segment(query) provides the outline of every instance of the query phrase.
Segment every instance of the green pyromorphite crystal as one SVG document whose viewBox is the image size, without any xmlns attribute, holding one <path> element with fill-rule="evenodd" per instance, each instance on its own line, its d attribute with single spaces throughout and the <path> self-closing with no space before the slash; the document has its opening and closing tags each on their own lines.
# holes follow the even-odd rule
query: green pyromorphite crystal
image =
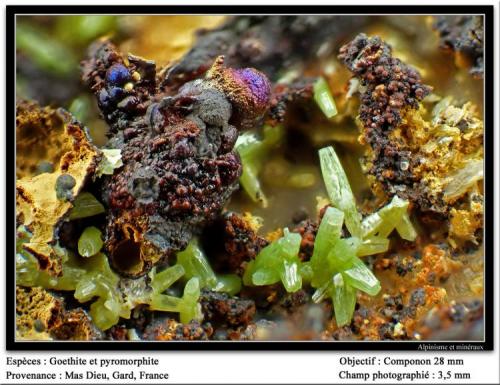
<svg viewBox="0 0 500 385">
<path fill-rule="evenodd" d="M 371 271 L 358 257 L 386 252 L 389 247 L 389 235 L 395 228 L 403 239 L 414 240 L 417 234 L 407 214 L 408 202 L 395 196 L 389 204 L 361 221 L 361 216 L 357 209 L 357 205 L 346 175 L 333 147 L 326 147 L 319 151 L 322 172 L 326 187 L 331 203 L 335 207 L 328 207 L 322 219 L 317 233 L 310 265 L 313 271 L 311 285 L 318 290 L 312 295 L 315 302 L 319 302 L 327 296 L 331 297 L 338 326 L 350 323 L 356 302 L 356 291 L 361 290 L 370 295 L 377 295 L 381 288 L 380 283 Z M 351 238 L 340 238 L 344 220 L 347 230 L 351 233 Z"/>
<path fill-rule="evenodd" d="M 256 258 L 247 265 L 243 279 L 244 283 L 248 285 L 269 285 L 281 281 L 287 292 L 297 292 L 302 286 L 301 263 L 298 256 L 301 240 L 301 236 L 296 233 L 290 233 L 286 227 L 283 236 L 260 251 Z"/>
<path fill-rule="evenodd" d="M 243 279 L 244 285 L 269 285 L 281 281 L 287 292 L 294 292 L 300 289 L 303 281 L 311 284 L 316 290 L 313 295 L 313 301 L 318 302 L 327 297 L 331 298 L 337 323 L 340 326 L 350 323 L 355 307 L 357 289 L 371 295 L 377 295 L 381 289 L 380 282 L 359 257 L 386 252 L 390 246 L 388 236 L 395 228 L 403 239 L 414 240 L 417 235 L 407 214 L 408 202 L 396 197 L 386 206 L 362 220 L 362 216 L 358 211 L 356 201 L 343 168 L 333 148 L 329 147 L 319 150 L 322 173 L 332 206 L 325 210 L 316 235 L 311 261 L 301 262 L 298 257 L 301 240 L 300 234 L 290 233 L 285 227 L 283 237 L 273 242 L 262 250 L 255 259 L 247 264 Z M 344 223 L 351 236 L 343 238 L 343 229 Z"/>
<path fill-rule="evenodd" d="M 184 251 L 177 253 L 177 264 L 182 266 L 186 273 L 185 278 L 189 279 L 194 277 L 198 279 L 202 288 L 208 288 L 215 291 L 226 292 L 232 295 L 237 294 L 241 289 L 241 278 L 235 274 L 216 275 L 211 267 L 205 254 L 199 246 L 197 240 L 192 240 Z"/>
<path fill-rule="evenodd" d="M 329 207 L 326 212 L 320 225 L 317 236 L 319 240 L 328 239 L 330 243 L 328 247 L 324 247 L 324 243 L 320 243 L 318 249 L 315 242 L 313 257 L 311 259 L 311 267 L 313 271 L 312 286 L 317 289 L 313 296 L 313 301 L 318 302 L 329 296 L 332 300 L 337 323 L 340 327 L 350 322 L 353 313 L 356 300 L 356 289 L 362 290 L 371 295 L 376 295 L 380 289 L 379 281 L 360 259 L 356 256 L 363 243 L 360 239 L 355 237 L 347 238 L 340 238 L 343 216 L 335 208 Z"/>
<path fill-rule="evenodd" d="M 192 278 L 187 282 L 182 299 L 164 293 L 172 284 L 180 279 L 186 272 L 181 265 L 176 265 L 159 272 L 154 269 L 149 273 L 149 284 L 147 277 L 143 277 L 135 279 L 121 279 L 109 266 L 108 259 L 104 254 L 99 252 L 91 257 L 83 258 L 60 247 L 54 247 L 55 251 L 60 254 L 63 262 L 62 276 L 54 277 L 39 269 L 38 263 L 34 256 L 24 250 L 21 245 L 30 239 L 31 235 L 24 227 L 20 227 L 18 231 L 16 261 L 16 284 L 23 286 L 39 286 L 49 289 L 65 291 L 74 291 L 74 297 L 81 303 L 88 302 L 97 298 L 90 306 L 90 314 L 96 326 L 102 330 L 108 329 L 117 323 L 120 318 L 130 319 L 131 310 L 141 304 L 147 304 L 153 310 L 173 312 L 179 312 L 181 322 L 188 322 L 193 319 L 201 320 L 202 316 L 198 302 L 199 296 L 199 278 Z"/>
<path fill-rule="evenodd" d="M 313 252 L 311 259 L 311 267 L 313 271 L 313 275 L 311 283 L 313 287 L 320 287 L 323 283 L 331 278 L 331 274 L 327 268 L 328 264 L 327 256 L 340 238 L 341 234 L 344 217 L 343 212 L 333 207 L 328 207 L 324 214 L 316 235 Z"/>
<path fill-rule="evenodd" d="M 352 317 L 355 308 L 356 300 L 356 290 L 345 281 L 342 273 L 337 273 L 333 278 L 333 288 L 330 289 L 333 291 L 332 301 L 334 306 L 336 320 L 338 325 L 344 325 L 349 323 Z"/>
<path fill-rule="evenodd" d="M 358 212 L 356 202 L 346 175 L 338 157 L 333 148 L 330 146 L 319 150 L 320 163 L 324 181 L 330 200 L 333 206 L 342 211 L 344 214 L 346 225 L 351 235 L 359 237 L 362 235 L 361 222 L 361 216 Z"/>
<path fill-rule="evenodd" d="M 53 38 L 40 28 L 25 22 L 21 23 L 16 24 L 16 48 L 22 52 L 26 53 L 29 58 L 40 68 L 51 73 L 62 77 L 66 77 L 73 73 L 78 67 L 78 62 L 74 54 L 63 44 Z"/>
<path fill-rule="evenodd" d="M 120 317 L 129 318 L 130 309 L 124 308 L 122 297 L 118 289 L 119 278 L 110 268 L 106 256 L 100 253 L 88 258 L 81 258 L 61 248 L 56 248 L 63 259 L 63 268 L 62 275 L 58 277 L 51 276 L 38 268 L 38 263 L 34 257 L 27 253 L 18 252 L 16 263 L 16 284 L 23 286 L 41 286 L 45 288 L 66 291 L 74 291 L 74 297 L 80 302 L 87 302 L 97 296 L 97 300 L 90 306 L 90 314 L 96 326 L 103 330 L 107 329 L 117 323 Z"/>
<path fill-rule="evenodd" d="M 283 128 L 280 126 L 273 127 L 265 126 L 263 130 L 263 138 L 259 139 L 255 133 L 247 132 L 239 136 L 235 146 L 235 148 L 239 154 L 241 159 L 243 172 L 240 178 L 240 182 L 243 188 L 250 198 L 255 202 L 260 202 L 265 208 L 267 205 L 267 200 L 261 186 L 258 176 L 265 160 L 271 151 L 280 141 L 283 136 Z"/>
<path fill-rule="evenodd" d="M 94 255 L 98 253 L 101 249 L 103 245 L 102 234 L 100 230 L 93 226 L 85 228 L 78 241 L 78 250 L 79 254 L 83 257 L 89 257 Z"/>
<path fill-rule="evenodd" d="M 72 220 L 84 218 L 97 215 L 105 212 L 104 206 L 89 192 L 80 192 L 73 203 L 73 207 L 69 214 L 69 219 Z"/>
<path fill-rule="evenodd" d="M 398 197 L 399 196 L 394 196 L 391 202 L 376 212 L 363 219 L 362 226 L 363 236 L 368 237 L 376 235 L 381 238 L 386 238 L 395 228 L 403 239 L 414 241 L 417 235 L 407 213 L 409 202 Z"/>
<path fill-rule="evenodd" d="M 199 279 L 194 277 L 188 280 L 184 289 L 183 298 L 179 298 L 161 293 L 184 274 L 184 270 L 181 265 L 176 265 L 158 274 L 154 270 L 150 275 L 152 282 L 153 292 L 148 300 L 149 305 L 152 310 L 171 312 L 179 312 L 181 323 L 188 323 L 193 320 L 201 321 L 203 318 L 201 311 L 201 307 L 198 301 L 200 294 L 200 283 Z"/>
<path fill-rule="evenodd" d="M 217 278 L 208 261 L 202 250 L 199 247 L 196 241 L 192 241 L 184 251 L 177 253 L 177 264 L 182 265 L 186 273 L 185 277 L 188 279 L 194 277 L 198 278 L 202 287 L 211 287 L 215 286 L 217 282 Z"/>
<path fill-rule="evenodd" d="M 218 274 L 217 277 L 217 281 L 216 285 L 212 289 L 215 291 L 221 292 L 225 292 L 231 295 L 236 295 L 241 291 L 242 285 L 242 280 L 238 275 L 234 274 Z"/>
<path fill-rule="evenodd" d="M 317 104 L 327 118 L 331 118 L 337 115 L 337 110 L 335 102 L 332 95 L 328 84 L 324 78 L 320 77 L 315 83 L 313 88 L 314 94 L 314 99 Z"/>
</svg>

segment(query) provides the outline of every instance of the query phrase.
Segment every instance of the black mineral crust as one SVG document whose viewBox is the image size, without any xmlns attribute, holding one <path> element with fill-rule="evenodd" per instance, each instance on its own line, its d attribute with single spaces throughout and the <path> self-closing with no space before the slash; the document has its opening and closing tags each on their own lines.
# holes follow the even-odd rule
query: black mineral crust
<svg viewBox="0 0 500 385">
<path fill-rule="evenodd" d="M 483 43 L 484 37 L 483 20 L 483 16 L 473 15 L 441 15 L 435 17 L 434 28 L 438 31 L 440 39 L 440 44 L 442 48 L 449 50 L 465 57 L 465 61 L 464 65 L 468 67 L 471 74 L 477 77 L 482 77 L 484 69 L 483 56 Z"/>
<path fill-rule="evenodd" d="M 253 67 L 263 72 L 274 82 L 288 70 L 314 56 L 318 53 L 325 56 L 338 48 L 337 44 L 346 39 L 357 29 L 361 28 L 368 22 L 368 18 L 363 16 L 321 16 L 245 16 L 231 17 L 221 26 L 212 30 L 203 29 L 198 31 L 196 42 L 190 51 L 175 65 L 170 69 L 163 84 L 171 86 L 186 79 L 195 77 L 208 68 L 216 57 L 222 54 L 226 55 L 227 65 L 237 68 L 248 66 Z"/>
<path fill-rule="evenodd" d="M 239 130 L 256 125 L 266 110 L 270 95 L 270 86 L 265 76 L 254 69 L 233 70 L 224 66 L 222 57 L 217 58 L 204 77 L 184 84 L 171 95 L 158 87 L 159 82 L 153 62 L 129 55 L 127 62 L 109 41 L 101 41 L 90 49 L 90 58 L 82 63 L 83 79 L 94 92 L 103 116 L 110 126 L 111 136 L 107 146 L 121 149 L 123 166 L 103 183 L 103 199 L 109 208 L 106 235 L 106 246 L 114 268 L 127 275 L 134 276 L 147 272 L 157 262 L 186 247 L 191 238 L 200 232 L 205 225 L 215 219 L 231 195 L 238 187 L 238 179 L 241 174 L 240 158 L 233 149 Z"/>
</svg>

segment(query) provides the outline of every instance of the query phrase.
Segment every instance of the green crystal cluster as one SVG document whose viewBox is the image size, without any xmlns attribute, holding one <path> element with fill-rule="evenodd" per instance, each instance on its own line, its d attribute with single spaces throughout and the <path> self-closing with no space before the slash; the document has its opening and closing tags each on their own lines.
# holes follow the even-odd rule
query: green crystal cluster
<svg viewBox="0 0 500 385">
<path fill-rule="evenodd" d="M 233 296 L 241 291 L 241 280 L 239 276 L 235 274 L 220 274 L 216 275 L 210 265 L 205 254 L 198 244 L 197 240 L 192 240 L 184 251 L 177 253 L 177 265 L 182 266 L 185 271 L 185 277 L 188 279 L 194 277 L 199 278 L 201 287 L 210 289 L 214 291 L 225 292 Z"/>
<path fill-rule="evenodd" d="M 341 163 L 332 147 L 326 147 L 319 151 L 322 172 L 326 188 L 332 206 L 327 208 L 320 223 L 316 236 L 311 261 L 301 262 L 298 256 L 301 240 L 300 234 L 291 233 L 285 228 L 283 236 L 266 247 L 247 265 L 243 279 L 246 285 L 268 285 L 281 281 L 287 292 L 295 292 L 301 288 L 304 280 L 316 289 L 312 301 L 319 302 L 328 297 L 332 299 L 336 321 L 339 326 L 348 324 L 352 318 L 356 302 L 357 289 L 371 295 L 377 295 L 381 289 L 380 282 L 359 257 L 387 252 L 390 242 L 388 237 L 394 229 L 405 239 L 413 241 L 417 235 L 408 215 L 408 202 L 395 196 L 389 204 L 363 219 L 357 208 L 356 201 Z M 342 237 L 344 224 L 349 233 L 350 237 Z"/>
<path fill-rule="evenodd" d="M 102 245 L 101 233 L 96 227 L 89 227 L 84 230 L 78 243 L 78 250 L 81 257 L 58 246 L 54 247 L 63 260 L 63 269 L 61 277 L 54 277 L 39 269 L 38 261 L 29 253 L 23 249 L 22 244 L 29 241 L 31 234 L 23 227 L 18 228 L 16 264 L 17 284 L 23 286 L 40 286 L 51 290 L 74 291 L 74 297 L 83 304 L 92 301 L 89 312 L 96 326 L 103 330 L 110 328 L 122 318 L 129 319 L 133 309 L 142 304 L 149 305 L 150 310 L 179 313 L 181 323 L 203 319 L 199 300 L 201 288 L 208 288 L 215 291 L 227 292 L 232 295 L 237 294 L 241 289 L 241 278 L 234 274 L 216 275 L 196 240 L 192 241 L 184 251 L 177 254 L 177 264 L 159 272 L 154 267 L 148 276 L 149 280 L 145 277 L 134 279 L 122 279 L 111 269 L 106 255 L 100 252 Z M 179 298 L 165 293 L 165 291 L 182 278 L 186 280 L 183 296 Z"/>
<path fill-rule="evenodd" d="M 255 285 L 260 286 L 273 284 L 281 281 L 287 292 L 295 292 L 302 287 L 302 276 L 299 270 L 301 263 L 298 256 L 301 242 L 301 236 L 296 233 L 290 233 L 286 227 L 282 237 L 261 250 L 254 260 L 248 263 L 244 275 L 243 280 L 246 285 Z"/>
<path fill-rule="evenodd" d="M 383 240 L 395 229 L 404 240 L 415 241 L 417 234 L 415 229 L 412 224 L 407 211 L 408 211 L 409 202 L 400 198 L 396 195 L 389 204 L 385 206 L 376 212 L 366 217 L 362 223 L 363 237 L 375 240 Z"/>
<path fill-rule="evenodd" d="M 22 248 L 22 244 L 30 239 L 31 235 L 25 228 L 21 227 L 18 231 L 16 261 L 16 280 L 18 285 L 25 286 L 39 286 L 49 289 L 65 291 L 74 291 L 74 296 L 79 302 L 84 303 L 94 300 L 90 306 L 90 314 L 96 326 L 102 330 L 106 330 L 116 324 L 120 318 L 130 319 L 132 309 L 141 304 L 146 304 L 153 310 L 179 313 L 181 322 L 187 323 L 194 319 L 198 320 L 202 319 L 201 309 L 198 301 L 200 294 L 200 279 L 194 276 L 188 280 L 185 287 L 183 296 L 179 298 L 163 293 L 186 273 L 182 265 L 176 265 L 159 272 L 154 269 L 149 273 L 149 284 L 144 276 L 135 280 L 127 279 L 122 279 L 110 268 L 107 257 L 101 252 L 86 258 L 82 258 L 75 254 L 58 246 L 54 249 L 60 254 L 63 261 L 62 276 L 54 277 L 39 269 L 38 261 L 29 253 Z"/>
<path fill-rule="evenodd" d="M 313 301 L 318 302 L 329 296 L 332 300 L 336 321 L 339 326 L 349 323 L 352 317 L 356 300 L 356 290 L 361 290 L 370 295 L 376 295 L 380 290 L 380 283 L 367 266 L 359 258 L 359 250 L 364 241 L 357 237 L 341 238 L 345 214 L 336 208 L 330 206 L 326 211 L 319 227 L 312 257 L 310 262 L 313 273 L 311 286 L 317 289 L 313 295 Z M 384 252 L 388 246 L 388 241 L 386 246 L 375 252 Z"/>
<path fill-rule="evenodd" d="M 150 294 L 143 303 L 148 303 L 151 310 L 170 312 L 175 312 L 179 313 L 181 323 L 188 323 L 193 320 L 201 321 L 203 317 L 201 310 L 201 306 L 198 302 L 200 295 L 200 279 L 193 277 L 188 280 L 184 288 L 184 292 L 181 298 L 162 293 L 186 273 L 181 265 L 175 265 L 159 273 L 154 268 L 149 275 L 151 282 L 150 284 L 152 289 Z"/>
<path fill-rule="evenodd" d="M 326 210 L 319 227 L 315 242 L 313 254 L 310 263 L 314 274 L 310 285 L 317 290 L 313 295 L 313 301 L 318 302 L 327 296 L 331 298 L 333 304 L 337 324 L 341 326 L 349 323 L 352 318 L 356 302 L 356 291 L 360 290 L 370 295 L 377 295 L 381 289 L 379 281 L 359 257 L 386 252 L 390 246 L 388 237 L 395 228 L 402 238 L 413 241 L 416 237 L 416 233 L 407 214 L 408 202 L 395 196 L 389 204 L 363 219 L 357 208 L 356 201 L 344 170 L 332 146 L 319 150 L 321 168 L 325 184 L 332 206 Z M 350 233 L 350 237 L 341 238 L 343 223 Z"/>
</svg>

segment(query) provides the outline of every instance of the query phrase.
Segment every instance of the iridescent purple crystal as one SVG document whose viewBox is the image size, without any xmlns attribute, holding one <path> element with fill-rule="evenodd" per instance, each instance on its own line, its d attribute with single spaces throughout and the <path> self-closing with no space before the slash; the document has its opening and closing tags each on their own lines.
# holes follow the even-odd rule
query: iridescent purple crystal
<svg viewBox="0 0 500 385">
<path fill-rule="evenodd" d="M 243 68 L 245 69 L 234 70 L 235 73 L 248 87 L 260 108 L 268 103 L 270 97 L 271 89 L 269 82 L 264 74 L 255 70 L 251 68 Z"/>
</svg>

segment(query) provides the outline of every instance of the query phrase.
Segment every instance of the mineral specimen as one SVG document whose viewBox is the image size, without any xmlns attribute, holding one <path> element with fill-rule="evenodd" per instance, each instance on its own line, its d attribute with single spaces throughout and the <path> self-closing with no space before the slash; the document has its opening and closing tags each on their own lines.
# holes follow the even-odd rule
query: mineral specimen
<svg viewBox="0 0 500 385">
<path fill-rule="evenodd" d="M 100 109 L 111 128 L 112 137 L 107 146 L 121 149 L 123 166 L 104 183 L 103 198 L 109 209 L 106 236 L 106 247 L 114 268 L 125 274 L 136 276 L 149 271 L 153 265 L 187 246 L 189 240 L 218 215 L 226 201 L 237 187 L 241 169 L 239 157 L 232 149 L 240 130 L 256 126 L 266 110 L 270 95 L 270 86 L 266 77 L 258 71 L 249 68 L 236 70 L 224 67 L 223 57 L 218 57 L 203 78 L 186 83 L 173 96 L 159 86 L 154 63 L 130 55 L 125 60 L 108 41 L 102 41 L 92 48 L 90 57 L 83 65 L 83 78 L 97 96 Z"/>
<path fill-rule="evenodd" d="M 359 111 L 359 118 L 363 125 L 363 141 L 370 145 L 371 151 L 369 162 L 374 165 L 368 171 L 385 187 L 395 184 L 412 183 L 411 168 L 405 167 L 399 167 L 401 161 L 409 161 L 411 156 L 409 152 L 389 140 L 388 135 L 401 123 L 403 111 L 407 109 L 418 109 L 418 104 L 430 91 L 429 87 L 421 83 L 420 76 L 416 70 L 397 59 L 392 57 L 391 47 L 384 42 L 378 37 L 369 37 L 364 34 L 359 34 L 355 39 L 341 48 L 339 58 L 360 81 L 365 88 L 361 95 L 361 105 Z"/>
<path fill-rule="evenodd" d="M 326 55 L 336 49 L 335 45 L 347 37 L 353 30 L 362 26 L 367 22 L 367 18 L 363 17 L 315 16 L 244 16 L 228 18 L 227 22 L 215 29 L 199 31 L 197 41 L 189 52 L 175 65 L 170 68 L 164 82 L 169 85 L 174 85 L 178 83 L 197 76 L 208 68 L 216 57 L 222 54 L 227 54 L 227 64 L 236 68 L 248 66 L 262 71 L 273 81 L 295 66 L 300 66 L 316 54 Z"/>
<path fill-rule="evenodd" d="M 423 99 L 430 91 L 430 87 L 423 84 L 417 71 L 392 56 L 390 47 L 378 37 L 369 37 L 361 33 L 351 42 L 341 48 L 339 57 L 359 80 L 362 86 L 359 119 L 362 125 L 361 141 L 369 145 L 364 169 L 371 177 L 372 189 L 377 193 L 390 196 L 396 195 L 413 202 L 420 211 L 431 213 L 445 220 L 458 213 L 452 209 L 481 212 L 482 196 L 479 185 L 483 177 L 483 124 L 478 116 L 476 107 L 470 102 L 458 107 L 453 105 L 451 98 L 443 98 L 434 108 L 430 122 L 425 117 L 425 111 L 419 107 Z M 474 213 L 469 220 L 470 240 L 474 240 L 476 231 L 482 228 L 481 220 Z M 456 225 L 452 227 L 451 236 L 463 238 L 461 230 Z"/>
</svg>

